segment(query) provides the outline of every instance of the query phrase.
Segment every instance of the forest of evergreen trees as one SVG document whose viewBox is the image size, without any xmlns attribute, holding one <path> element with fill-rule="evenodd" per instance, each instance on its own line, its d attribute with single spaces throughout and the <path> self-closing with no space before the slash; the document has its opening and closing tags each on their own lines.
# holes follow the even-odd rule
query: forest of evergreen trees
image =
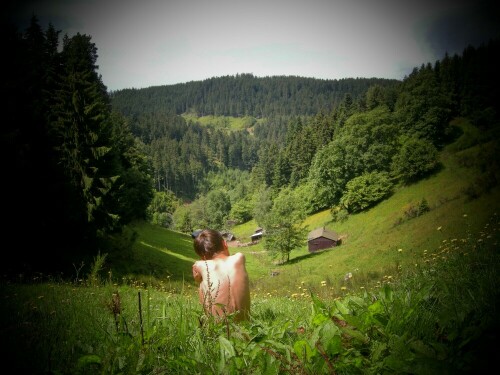
<svg viewBox="0 0 500 375">
<path fill-rule="evenodd" d="M 12 26 L 3 27 L 1 33 L 10 56 L 5 62 L 6 75 L 3 81 L 3 120 L 0 146 L 5 177 L 2 192 L 5 200 L 6 231 L 18 244 L 19 250 L 9 264 L 13 267 L 56 267 L 98 252 L 106 238 L 136 219 L 162 218 L 158 223 L 186 231 L 194 227 L 224 228 L 229 220 L 241 222 L 254 218 L 258 221 L 273 208 L 273 201 L 285 202 L 291 198 L 309 213 L 328 208 L 339 217 L 365 209 L 388 196 L 395 185 L 414 182 L 438 169 L 437 151 L 457 135 L 449 120 L 458 116 L 468 117 L 485 137 L 497 139 L 500 108 L 498 71 L 500 42 L 495 40 L 481 46 L 465 48 L 461 55 L 445 56 L 442 60 L 417 67 L 401 81 L 375 79 L 320 80 L 286 76 L 258 78 L 250 74 L 222 77 L 183 84 L 108 92 L 97 72 L 97 48 L 88 35 L 63 36 L 61 47 L 59 33 L 52 25 L 43 31 L 34 16 L 29 27 L 21 31 Z M 247 117 L 251 120 L 244 129 L 232 130 L 185 119 L 182 114 Z M 489 182 L 496 184 L 499 178 L 497 157 L 492 155 Z M 180 204 L 181 200 L 193 202 L 188 208 Z"/>
<path fill-rule="evenodd" d="M 276 76 L 260 78 L 256 77 L 251 74 L 239 74 L 235 76 L 216 77 L 200 81 L 195 81 L 181 84 L 151 87 L 143 89 L 127 89 L 115 91 L 111 94 L 114 108 L 126 116 L 135 116 L 153 113 L 172 113 L 176 114 L 193 113 L 199 116 L 211 115 L 220 116 L 251 116 L 257 118 L 265 118 L 313 115 L 323 110 L 329 112 L 343 101 L 345 94 L 349 94 L 355 99 L 360 98 L 370 86 L 377 84 L 383 86 L 393 85 L 399 81 L 376 78 L 349 78 L 337 80 L 328 80 L 290 76 Z"/>
<path fill-rule="evenodd" d="M 242 74 L 177 85 L 115 91 L 111 95 L 113 108 L 128 118 L 132 132 L 150 147 L 157 191 L 170 190 L 181 197 L 192 199 L 203 187 L 198 186 L 207 172 L 227 168 L 251 171 L 259 158 L 258 151 L 268 142 L 281 144 L 285 142 L 290 123 L 300 123 L 319 113 L 330 113 L 335 109 L 351 107 L 356 102 L 363 102 L 367 89 L 375 85 L 384 90 L 385 100 L 390 102 L 395 100 L 399 81 L 373 78 L 361 79 L 324 80 L 298 77 L 275 77 L 257 78 L 250 74 Z M 187 112 L 198 116 L 246 116 L 252 119 L 251 135 L 247 129 L 228 133 L 224 130 L 191 122 L 187 123 L 180 115 Z M 318 124 L 324 128 L 329 126 Z"/>
<path fill-rule="evenodd" d="M 330 113 L 334 108 L 349 105 L 356 100 L 361 100 L 369 86 L 387 87 L 386 95 L 395 97 L 399 81 L 374 78 L 359 78 L 336 80 L 324 80 L 308 78 L 283 76 L 259 78 L 249 74 L 241 74 L 176 85 L 151 87 L 143 89 L 128 89 L 111 92 L 112 107 L 128 118 L 132 132 L 150 147 L 150 155 L 153 161 L 157 191 L 170 190 L 181 197 L 191 199 L 204 188 L 199 186 L 207 172 L 227 168 L 251 171 L 258 159 L 258 151 L 264 143 L 271 142 L 284 143 L 290 121 L 301 121 L 318 113 Z M 187 122 L 180 116 L 185 113 L 201 116 L 211 115 L 216 116 L 250 117 L 253 121 L 252 134 L 245 130 L 228 133 L 220 129 Z"/>
<path fill-rule="evenodd" d="M 112 111 L 107 90 L 97 72 L 97 49 L 88 35 L 77 34 L 71 37 L 64 35 L 60 49 L 60 33 L 51 25 L 44 31 L 34 16 L 28 28 L 20 32 L 15 26 L 3 25 L 1 33 L 3 44 L 11 56 L 4 63 L 5 74 L 2 83 L 2 97 L 1 158 L 4 177 L 1 187 L 3 199 L 4 231 L 10 238 L 8 243 L 15 243 L 16 250 L 5 249 L 9 262 L 1 262 L 6 272 L 67 269 L 75 259 L 89 263 L 99 251 L 103 240 L 109 235 L 120 231 L 123 226 L 133 220 L 147 218 L 147 208 L 153 196 L 152 180 L 149 174 L 149 164 L 122 116 Z"/>
</svg>

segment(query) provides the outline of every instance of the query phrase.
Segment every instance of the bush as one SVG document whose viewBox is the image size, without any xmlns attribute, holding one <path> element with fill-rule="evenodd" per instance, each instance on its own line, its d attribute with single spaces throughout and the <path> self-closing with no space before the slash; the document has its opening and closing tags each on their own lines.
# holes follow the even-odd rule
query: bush
<svg viewBox="0 0 500 375">
<path fill-rule="evenodd" d="M 403 207 L 403 217 L 399 217 L 396 221 L 394 225 L 399 225 L 406 221 L 422 215 L 430 210 L 429 204 L 424 197 L 422 200 L 416 203 L 411 203 Z"/>
<path fill-rule="evenodd" d="M 427 201 L 424 197 L 421 201 L 415 204 L 411 204 L 404 208 L 404 215 L 406 219 L 409 219 L 420 216 L 424 213 L 429 211 L 430 209 Z"/>
<path fill-rule="evenodd" d="M 238 223 L 244 223 L 252 219 L 252 212 L 253 208 L 252 203 L 249 199 L 243 199 L 236 202 L 232 205 L 230 213 L 230 217 Z"/>
<path fill-rule="evenodd" d="M 349 213 L 344 207 L 340 206 L 335 206 L 329 211 L 331 212 L 332 220 L 335 222 L 339 222 L 341 223 L 347 220 Z"/>
<path fill-rule="evenodd" d="M 392 188 L 392 183 L 387 172 L 373 172 L 354 178 L 347 183 L 346 191 L 342 197 L 340 203 L 350 213 L 358 212 L 370 207 L 382 200 L 391 194 Z"/>
<path fill-rule="evenodd" d="M 399 152 L 393 159 L 391 169 L 393 174 L 405 183 L 409 183 L 414 182 L 435 170 L 439 166 L 438 157 L 438 152 L 436 148 L 431 142 L 421 139 L 409 139 L 404 142 Z"/>
<path fill-rule="evenodd" d="M 152 224 L 158 225 L 167 228 L 171 228 L 173 224 L 173 219 L 171 214 L 164 212 L 154 212 L 152 216 L 152 221 L 151 219 Z"/>
<path fill-rule="evenodd" d="M 160 192 L 155 192 L 154 197 L 151 203 L 148 208 L 148 215 L 152 223 L 165 227 L 169 228 L 172 226 L 173 222 L 172 216 L 175 211 L 180 205 L 180 200 L 176 197 L 174 193 L 170 191 L 164 191 Z"/>
</svg>

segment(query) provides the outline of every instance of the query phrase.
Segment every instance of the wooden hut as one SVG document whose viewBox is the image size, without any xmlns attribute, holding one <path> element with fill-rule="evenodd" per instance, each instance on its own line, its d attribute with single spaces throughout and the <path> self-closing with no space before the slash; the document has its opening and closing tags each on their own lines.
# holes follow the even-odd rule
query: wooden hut
<svg viewBox="0 0 500 375">
<path fill-rule="evenodd" d="M 263 235 L 263 229 L 261 228 L 257 228 L 254 233 L 250 236 L 252 241 L 257 241 L 261 239 Z"/>
<path fill-rule="evenodd" d="M 337 246 L 339 239 L 338 234 L 333 231 L 329 230 L 324 227 L 320 227 L 313 230 L 309 232 L 307 240 L 308 244 L 308 248 L 309 252 L 315 252 L 324 249 L 331 248 Z"/>
</svg>

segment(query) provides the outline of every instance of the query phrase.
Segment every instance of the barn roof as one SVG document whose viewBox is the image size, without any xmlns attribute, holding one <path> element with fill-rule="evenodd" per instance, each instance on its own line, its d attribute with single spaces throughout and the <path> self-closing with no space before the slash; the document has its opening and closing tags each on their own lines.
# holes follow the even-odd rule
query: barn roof
<svg viewBox="0 0 500 375">
<path fill-rule="evenodd" d="M 319 227 L 309 232 L 307 241 L 308 240 L 309 241 L 322 237 L 333 240 L 334 241 L 338 241 L 338 235 L 336 232 L 329 230 L 324 227 Z"/>
</svg>

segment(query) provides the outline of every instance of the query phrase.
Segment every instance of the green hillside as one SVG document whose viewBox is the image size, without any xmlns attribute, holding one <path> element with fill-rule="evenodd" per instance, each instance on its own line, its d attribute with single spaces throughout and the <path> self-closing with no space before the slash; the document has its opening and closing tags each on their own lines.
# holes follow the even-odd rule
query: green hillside
<svg viewBox="0 0 500 375">
<path fill-rule="evenodd" d="M 210 115 L 198 117 L 198 116 L 191 114 L 182 114 L 182 116 L 186 121 L 197 122 L 202 125 L 210 125 L 217 128 L 229 131 L 247 130 L 250 131 L 255 124 L 264 122 L 262 119 L 257 119 L 253 117 L 249 116 L 240 117 L 226 116 L 218 116 Z"/>
<path fill-rule="evenodd" d="M 234 76 L 215 77 L 199 81 L 194 81 L 170 85 L 156 86 L 139 89 L 124 89 L 110 93 L 113 107 L 126 116 L 134 116 L 157 113 L 196 114 L 196 116 L 206 116 L 210 115 L 239 117 L 250 116 L 258 118 L 280 117 L 284 115 L 293 116 L 313 115 L 325 109 L 329 111 L 339 105 L 347 93 L 354 98 L 360 98 L 372 84 L 390 88 L 394 87 L 401 82 L 394 79 L 370 78 L 347 78 L 330 80 L 292 76 L 285 76 L 257 77 L 252 74 L 238 74 Z"/>
<path fill-rule="evenodd" d="M 369 287 L 388 277 L 395 277 L 404 267 L 416 267 L 430 254 L 436 253 L 443 244 L 466 240 L 470 233 L 477 234 L 499 210 L 500 190 L 497 186 L 491 187 L 484 181 L 496 171 L 484 167 L 485 160 L 492 161 L 492 144 L 479 144 L 462 150 L 464 138 L 470 135 L 466 131 L 462 137 L 442 151 L 440 157 L 442 167 L 438 173 L 413 185 L 399 187 L 391 197 L 368 211 L 353 215 L 343 222 L 333 222 L 329 209 L 308 217 L 303 224 L 310 230 L 323 225 L 337 232 L 342 238 L 341 246 L 315 254 L 308 253 L 305 241 L 302 248 L 291 252 L 291 262 L 283 265 L 274 264 L 264 251 L 263 244 L 237 247 L 233 243 L 230 252 L 240 251 L 246 254 L 252 288 L 255 293 L 266 292 L 285 295 L 291 293 L 302 283 L 314 289 L 326 280 L 330 291 L 337 293 L 342 286 L 346 285 L 352 288 Z M 191 280 L 190 266 L 195 259 L 190 236 L 142 223 L 134 226 L 138 234 L 138 240 L 134 247 L 133 262 L 124 262 L 116 265 L 120 268 L 126 264 L 127 269 L 119 270 L 118 274 L 140 275 L 165 280 Z M 256 223 L 252 221 L 232 228 L 239 243 L 247 243 L 256 227 Z M 423 200 L 427 200 L 429 211 L 417 217 L 412 217 L 411 212 Z M 347 285 L 344 281 L 344 277 L 349 271 L 353 276 Z M 279 276 L 271 277 L 270 270 L 279 272 Z M 463 129 L 464 123 L 458 123 Z"/>
</svg>

